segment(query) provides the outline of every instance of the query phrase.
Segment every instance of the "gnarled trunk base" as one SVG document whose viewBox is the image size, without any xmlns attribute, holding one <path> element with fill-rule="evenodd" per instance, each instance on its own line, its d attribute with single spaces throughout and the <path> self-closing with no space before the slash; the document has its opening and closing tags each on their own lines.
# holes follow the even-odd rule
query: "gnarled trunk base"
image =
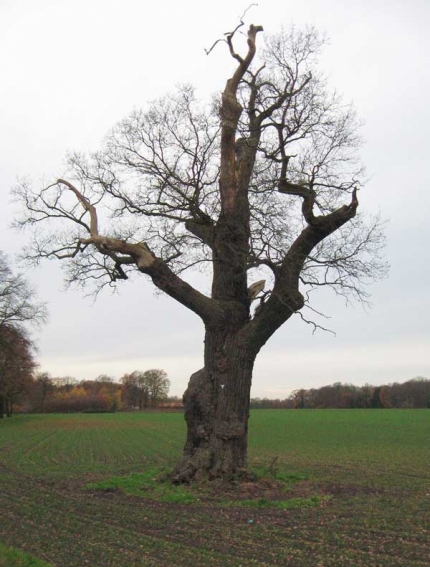
<svg viewBox="0 0 430 567">
<path fill-rule="evenodd" d="M 249 409 L 249 401 L 253 361 L 235 356 L 229 372 L 209 371 L 202 369 L 192 375 L 184 397 L 185 419 L 187 423 L 187 438 L 183 455 L 172 475 L 172 482 L 177 483 L 186 483 L 205 478 L 210 480 L 221 479 L 228 481 L 247 477 L 247 440 Z"/>
</svg>

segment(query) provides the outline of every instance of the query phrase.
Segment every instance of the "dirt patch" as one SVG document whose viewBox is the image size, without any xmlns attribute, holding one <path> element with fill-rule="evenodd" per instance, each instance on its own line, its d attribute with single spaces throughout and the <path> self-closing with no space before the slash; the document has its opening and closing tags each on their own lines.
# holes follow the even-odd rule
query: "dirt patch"
<svg viewBox="0 0 430 567">
<path fill-rule="evenodd" d="M 280 501 L 297 497 L 308 497 L 314 495 L 324 495 L 325 493 L 321 490 L 316 491 L 316 487 L 312 482 L 306 481 L 301 481 L 292 485 L 273 480 L 264 479 L 259 481 L 236 483 L 229 483 L 217 481 L 207 482 L 201 490 L 201 500 L 209 502 L 226 501 L 226 500 L 239 503 L 244 500 L 255 500 Z"/>
<path fill-rule="evenodd" d="M 326 493 L 338 498 L 344 498 L 360 496 L 367 495 L 378 495 L 388 493 L 388 491 L 382 487 L 375 487 L 360 485 L 348 484 L 344 484 L 326 483 L 324 486 L 324 490 Z"/>
</svg>

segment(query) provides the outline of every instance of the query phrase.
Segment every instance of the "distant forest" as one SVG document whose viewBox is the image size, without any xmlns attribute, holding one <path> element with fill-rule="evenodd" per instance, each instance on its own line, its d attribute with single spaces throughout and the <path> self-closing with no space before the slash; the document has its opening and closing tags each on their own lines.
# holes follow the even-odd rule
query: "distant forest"
<svg viewBox="0 0 430 567">
<path fill-rule="evenodd" d="M 417 377 L 402 383 L 392 383 L 387 385 L 375 386 L 367 384 L 363 386 L 355 386 L 351 384 L 343 384 L 339 382 L 316 389 L 302 389 L 296 390 L 286 399 L 251 398 L 251 409 L 313 409 L 336 408 L 342 409 L 361 408 L 430 408 L 430 380 L 423 377 Z"/>
<path fill-rule="evenodd" d="M 10 404 L 10 413 L 42 413 L 101 412 L 152 410 L 179 411 L 183 409 L 181 397 L 169 396 L 170 382 L 165 372 L 158 368 L 145 371 L 135 371 L 130 374 L 126 374 L 118 381 L 106 375 L 102 375 L 93 380 L 78 380 L 72 377 L 51 377 L 47 372 L 41 372 L 19 383 Z M 430 408 L 430 380 L 423 377 L 416 377 L 406 382 L 377 386 L 368 385 L 356 386 L 349 384 L 336 383 L 316 389 L 297 389 L 286 399 L 251 398 L 251 409 L 313 409 L 336 408 L 342 409 L 359 408 Z M 0 419 L 4 413 L 0 412 Z"/>
<path fill-rule="evenodd" d="M 14 413 L 52 413 L 103 412 L 127 411 L 149 409 L 157 409 L 160 404 L 169 400 L 168 396 L 170 382 L 165 371 L 160 369 L 151 369 L 144 371 L 137 370 L 129 374 L 122 376 L 119 382 L 106 375 L 101 375 L 93 380 L 83 380 L 79 381 L 73 377 L 52 377 L 46 372 L 41 372 L 34 375 L 27 373 L 21 381 L 16 381 L 14 394 L 10 397 L 6 412 L 0 411 L 0 419 L 5 412 L 9 418 Z"/>
</svg>

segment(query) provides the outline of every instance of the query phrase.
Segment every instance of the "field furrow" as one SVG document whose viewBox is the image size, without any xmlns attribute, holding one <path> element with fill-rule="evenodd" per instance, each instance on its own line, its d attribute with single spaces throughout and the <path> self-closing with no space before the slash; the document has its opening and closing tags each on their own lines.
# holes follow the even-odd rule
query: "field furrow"
<svg viewBox="0 0 430 567">
<path fill-rule="evenodd" d="M 161 466 L 171 467 L 180 454 L 184 431 L 183 416 L 179 414 L 138 414 L 47 416 L 20 416 L 0 422 L 0 542 L 26 551 L 58 567 L 223 566 L 350 567 L 428 567 L 430 560 L 430 450 L 428 442 L 429 413 L 417 411 L 319 411 L 307 412 L 258 410 L 252 414 L 250 458 L 252 466 L 274 467 L 295 479 L 285 490 L 284 499 L 319 495 L 320 504 L 307 508 L 281 509 L 264 505 L 247 508 L 223 495 L 205 494 L 189 504 L 157 499 L 151 492 L 128 496 L 120 490 L 108 491 L 87 488 L 87 484 Z M 375 429 L 379 418 L 380 427 L 377 434 L 370 435 L 369 422 Z"/>
</svg>

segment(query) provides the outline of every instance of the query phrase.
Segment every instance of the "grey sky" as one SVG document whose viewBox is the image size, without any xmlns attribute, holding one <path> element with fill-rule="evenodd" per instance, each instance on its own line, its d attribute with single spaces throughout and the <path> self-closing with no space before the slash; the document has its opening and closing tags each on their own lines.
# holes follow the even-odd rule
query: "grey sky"
<svg viewBox="0 0 430 567">
<path fill-rule="evenodd" d="M 343 301 L 322 293 L 317 306 L 332 317 L 327 324 L 338 336 L 319 332 L 312 336 L 312 329 L 297 318 L 285 324 L 257 358 L 252 395 L 284 397 L 294 388 L 318 386 L 340 380 L 358 384 L 406 380 L 418 374 L 430 377 L 430 313 L 428 244 L 430 235 L 428 219 L 430 176 L 428 161 L 430 133 L 430 69 L 428 65 L 430 4 L 427 0 L 359 0 L 351 4 L 340 0 L 304 0 L 300 2 L 265 0 L 248 12 L 248 20 L 264 26 L 266 33 L 277 32 L 281 24 L 313 24 L 331 37 L 322 57 L 323 70 L 346 101 L 353 101 L 364 124 L 362 133 L 367 142 L 361 153 L 369 176 L 368 186 L 359 194 L 361 210 L 379 211 L 389 220 L 387 258 L 391 265 L 390 277 L 372 287 L 374 309 L 366 312 L 359 306 L 346 308 Z M 8 229 L 14 213 L 8 193 L 17 176 L 29 176 L 36 182 L 61 175 L 66 150 L 94 151 L 109 128 L 131 110 L 161 95 L 178 83 L 192 82 L 202 97 L 222 89 L 233 63 L 221 44 L 208 58 L 203 51 L 233 26 L 249 3 L 233 0 L 144 3 L 140 0 L 74 0 L 0 0 L 0 125 L 0 214 L 1 248 L 12 258 L 26 238 Z M 203 328 L 198 319 L 168 297 L 155 297 L 147 279 L 124 284 L 115 296 L 106 292 L 94 303 L 79 291 L 63 291 L 60 266 L 50 263 L 26 274 L 37 286 L 40 297 L 49 302 L 50 322 L 39 336 L 41 366 L 54 374 L 90 378 L 103 372 L 118 377 L 137 368 L 164 367 L 172 380 L 172 393 L 182 394 L 189 375 L 202 364 Z"/>
</svg>

